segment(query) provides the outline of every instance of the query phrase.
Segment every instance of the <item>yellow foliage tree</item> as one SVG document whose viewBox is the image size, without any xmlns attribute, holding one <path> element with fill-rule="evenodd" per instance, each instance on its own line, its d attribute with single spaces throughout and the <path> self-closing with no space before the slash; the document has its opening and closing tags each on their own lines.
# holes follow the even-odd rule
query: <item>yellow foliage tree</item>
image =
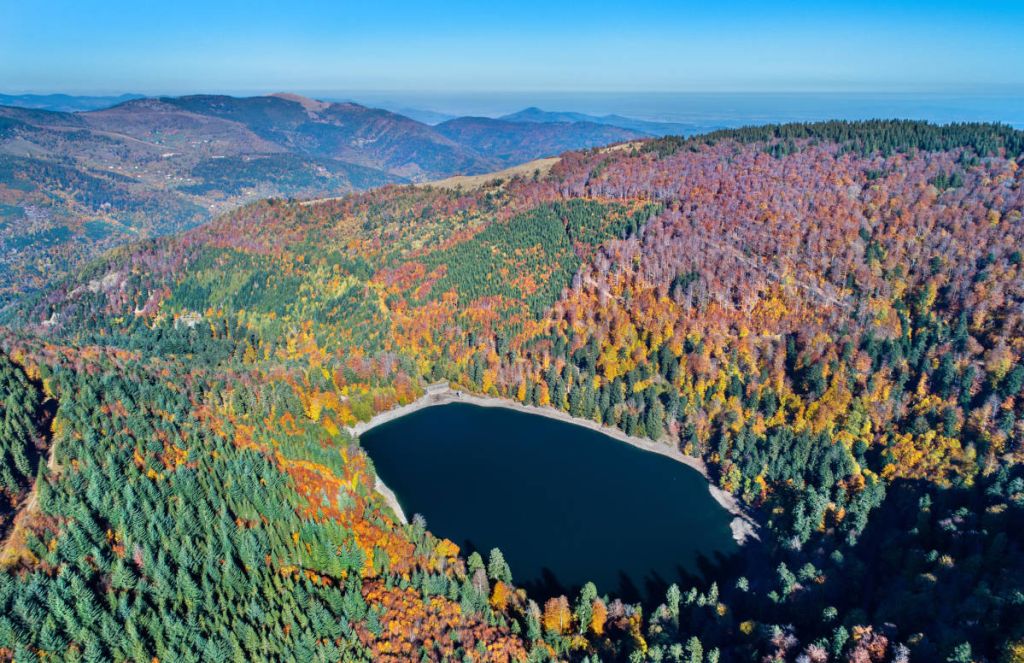
<svg viewBox="0 0 1024 663">
<path fill-rule="evenodd" d="M 538 385 L 540 392 L 538 402 L 540 406 L 547 406 L 551 404 L 550 398 L 550 394 L 548 386 L 542 379 Z"/>
<path fill-rule="evenodd" d="M 502 581 L 497 581 L 495 584 L 490 601 L 490 603 L 493 609 L 500 611 L 506 610 L 509 599 L 510 593 L 509 587 Z"/>
<path fill-rule="evenodd" d="M 1024 663 L 1024 640 L 1009 643 L 1001 660 L 1005 663 Z"/>
<path fill-rule="evenodd" d="M 564 634 L 571 627 L 572 616 L 568 601 L 564 595 L 559 597 L 549 599 L 545 604 L 543 616 L 543 623 L 546 630 L 551 633 L 556 634 Z"/>
<path fill-rule="evenodd" d="M 600 636 L 604 634 L 604 630 L 607 619 L 607 608 L 604 602 L 600 599 L 594 599 L 592 606 L 592 613 L 590 629 L 594 634 Z"/>
</svg>

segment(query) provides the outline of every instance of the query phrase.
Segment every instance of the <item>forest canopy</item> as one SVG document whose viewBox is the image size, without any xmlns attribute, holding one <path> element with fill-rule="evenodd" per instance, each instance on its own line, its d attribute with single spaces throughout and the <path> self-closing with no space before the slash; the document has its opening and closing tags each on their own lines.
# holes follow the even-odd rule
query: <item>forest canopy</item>
<svg viewBox="0 0 1024 663">
<path fill-rule="evenodd" d="M 35 492 L 5 532 L 0 579 L 0 659 L 135 660 L 246 660 L 292 656 L 301 660 L 1013 661 L 1024 651 L 1024 257 L 1024 133 L 998 125 L 871 121 L 759 127 L 564 154 L 548 175 L 516 177 L 471 191 L 397 185 L 310 205 L 269 199 L 240 208 L 199 229 L 117 250 L 8 313 L 0 375 L 4 406 L 3 495 L 12 506 Z M 629 605 L 589 584 L 577 596 L 534 597 L 519 588 L 500 551 L 463 558 L 454 542 L 434 538 L 422 518 L 400 524 L 374 490 L 374 470 L 347 427 L 422 395 L 425 385 L 441 378 L 466 391 L 549 407 L 660 442 L 703 460 L 715 485 L 734 495 L 762 528 L 762 542 L 746 547 L 728 574 L 669 589 L 661 606 Z"/>
</svg>

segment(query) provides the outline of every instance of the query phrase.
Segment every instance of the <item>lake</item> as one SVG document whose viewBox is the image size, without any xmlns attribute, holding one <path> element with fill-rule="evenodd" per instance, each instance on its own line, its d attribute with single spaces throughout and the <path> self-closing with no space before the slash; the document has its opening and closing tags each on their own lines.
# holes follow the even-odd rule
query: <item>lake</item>
<svg viewBox="0 0 1024 663">
<path fill-rule="evenodd" d="M 729 527 L 731 516 L 710 496 L 706 480 L 697 471 L 667 457 L 638 449 L 593 430 L 553 419 L 497 407 L 490 408 L 458 403 L 425 408 L 367 431 L 360 439 L 381 478 L 395 493 L 406 514 L 422 513 L 432 534 L 455 541 L 467 555 L 475 549 L 486 559 L 490 548 L 500 547 L 511 568 L 514 582 L 540 599 L 563 593 L 575 593 L 586 581 L 594 581 L 599 593 L 656 606 L 669 583 L 678 581 L 683 589 L 720 569 L 737 549 Z"/>
</svg>

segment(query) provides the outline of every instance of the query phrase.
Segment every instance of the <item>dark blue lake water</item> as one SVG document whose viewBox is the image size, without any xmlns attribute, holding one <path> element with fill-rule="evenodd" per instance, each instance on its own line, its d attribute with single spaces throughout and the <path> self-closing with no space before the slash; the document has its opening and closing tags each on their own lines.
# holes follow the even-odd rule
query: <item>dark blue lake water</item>
<svg viewBox="0 0 1024 663">
<path fill-rule="evenodd" d="M 485 558 L 493 546 L 502 549 L 517 585 L 526 587 L 536 598 L 575 591 L 587 581 L 594 581 L 600 592 L 651 604 L 659 602 L 670 582 L 691 583 L 719 568 L 737 548 L 729 529 L 730 515 L 711 498 L 705 480 L 698 472 L 664 456 L 642 451 L 595 431 L 548 418 L 499 408 L 487 408 L 464 404 L 452 404 L 424 409 L 366 432 L 361 439 L 381 478 L 395 493 L 406 514 L 422 513 L 434 535 L 454 540 L 466 554 L 477 549 Z"/>
</svg>

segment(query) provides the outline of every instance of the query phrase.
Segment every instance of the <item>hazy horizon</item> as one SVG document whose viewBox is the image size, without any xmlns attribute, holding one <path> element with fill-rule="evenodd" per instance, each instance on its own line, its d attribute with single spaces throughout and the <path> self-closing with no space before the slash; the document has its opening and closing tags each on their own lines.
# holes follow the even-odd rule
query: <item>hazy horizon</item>
<svg viewBox="0 0 1024 663">
<path fill-rule="evenodd" d="M 746 0 L 714 4 L 660 0 L 636 0 L 629 4 L 599 1 L 580 6 L 527 0 L 514 5 L 485 5 L 459 0 L 438 5 L 394 0 L 368 5 L 340 2 L 301 2 L 283 6 L 260 0 L 181 0 L 172 11 L 127 0 L 113 0 L 91 7 L 67 0 L 26 3 L 0 0 L 0 88 L 13 94 L 146 95 L 228 94 L 234 96 L 288 92 L 329 100 L 350 100 L 395 111 L 412 110 L 443 115 L 499 116 L 533 106 L 552 111 L 626 115 L 637 119 L 731 126 L 746 123 L 832 119 L 903 118 L 936 121 L 997 121 L 1024 127 L 1024 49 L 1017 33 L 1024 22 L 1024 3 L 994 0 L 966 3 L 949 0 L 870 0 L 860 3 L 826 3 L 798 0 L 781 6 Z"/>
<path fill-rule="evenodd" d="M 641 120 L 690 124 L 700 128 L 727 127 L 776 122 L 816 121 L 832 119 L 915 119 L 939 123 L 960 122 L 998 122 L 1024 128 L 1024 92 L 976 94 L 932 92 L 753 92 L 749 91 L 693 92 L 649 91 L 619 92 L 484 91 L 374 90 L 284 90 L 211 91 L 143 95 L 151 97 L 196 94 L 224 94 L 232 96 L 255 96 L 278 93 L 290 93 L 328 101 L 348 101 L 423 118 L 436 115 L 430 123 L 450 117 L 467 116 L 501 117 L 533 106 L 552 112 L 572 112 L 593 115 L 618 115 Z M 0 90 L 0 94 L 27 95 L 70 94 L 74 96 L 115 97 L 140 93 L 132 90 L 81 95 L 64 92 L 10 92 Z"/>
</svg>

